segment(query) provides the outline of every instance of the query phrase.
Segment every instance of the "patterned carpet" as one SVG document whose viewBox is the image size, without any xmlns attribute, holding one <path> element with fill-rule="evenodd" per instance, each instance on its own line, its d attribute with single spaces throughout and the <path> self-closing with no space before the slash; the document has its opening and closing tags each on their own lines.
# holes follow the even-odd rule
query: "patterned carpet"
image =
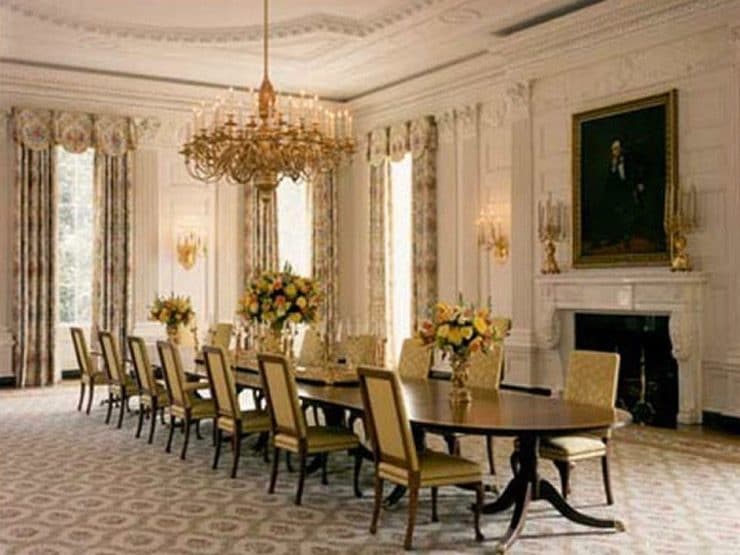
<svg viewBox="0 0 740 555">
<path fill-rule="evenodd" d="M 379 532 L 373 537 L 367 531 L 371 509 L 371 472 L 369 463 L 363 469 L 364 499 L 355 499 L 351 489 L 351 460 L 338 454 L 330 460 L 329 486 L 321 485 L 319 476 L 309 476 L 302 508 L 291 503 L 297 476 L 281 468 L 276 495 L 267 495 L 268 466 L 245 445 L 238 480 L 228 479 L 231 452 L 225 448 L 220 470 L 211 470 L 210 424 L 203 427 L 205 440 L 192 440 L 187 462 L 164 453 L 165 431 L 159 427 L 153 446 L 134 438 L 136 418 L 126 417 L 122 431 L 103 425 L 105 410 L 98 405 L 89 417 L 75 411 L 77 388 L 63 386 L 50 389 L 0 392 L 0 543 L 1 554 L 152 553 L 371 554 L 401 552 L 406 513 L 405 502 L 382 514 Z M 719 441 L 677 432 L 632 426 L 617 433 L 612 469 L 616 505 L 605 507 L 598 461 L 580 463 L 573 473 L 573 503 L 592 515 L 623 519 L 628 529 L 623 533 L 606 533 L 572 524 L 541 503 L 534 503 L 523 536 L 510 553 L 644 554 L 663 553 L 719 554 L 740 553 L 740 443 L 731 439 Z M 465 509 L 472 500 L 471 493 L 450 489 L 439 492 L 440 523 L 431 523 L 428 491 L 422 495 L 414 541 L 416 550 L 432 553 L 489 553 L 507 526 L 510 513 L 483 517 L 486 542 L 478 545 L 473 539 L 471 514 Z M 510 439 L 495 440 L 500 484 L 509 478 Z M 463 443 L 463 453 L 483 459 L 482 440 L 472 439 Z M 547 463 L 542 472 L 554 482 L 556 474 Z M 181 438 L 176 434 L 174 448 L 179 449 Z"/>
</svg>

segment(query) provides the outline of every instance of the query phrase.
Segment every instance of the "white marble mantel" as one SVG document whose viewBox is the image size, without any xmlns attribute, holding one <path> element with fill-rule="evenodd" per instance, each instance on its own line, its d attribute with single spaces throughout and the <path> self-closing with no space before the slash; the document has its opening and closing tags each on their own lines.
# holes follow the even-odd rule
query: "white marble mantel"
<svg viewBox="0 0 740 555">
<path fill-rule="evenodd" d="M 539 276 L 535 278 L 536 288 L 537 340 L 541 348 L 552 349 L 561 347 L 560 320 L 560 311 L 579 312 L 668 315 L 673 357 L 678 361 L 679 373 L 679 406 L 678 421 L 682 423 L 700 423 L 702 415 L 702 367 L 703 339 L 702 335 L 703 291 L 707 278 L 701 273 L 672 273 L 667 268 L 634 270 L 614 269 L 576 270 L 557 275 Z"/>
</svg>

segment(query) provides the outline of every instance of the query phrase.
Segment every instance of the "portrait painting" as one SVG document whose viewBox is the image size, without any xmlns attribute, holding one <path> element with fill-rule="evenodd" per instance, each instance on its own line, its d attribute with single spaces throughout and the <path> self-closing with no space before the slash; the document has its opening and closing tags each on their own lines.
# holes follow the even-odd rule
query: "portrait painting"
<svg viewBox="0 0 740 555">
<path fill-rule="evenodd" d="M 677 94 L 675 90 L 666 93 L 573 115 L 573 267 L 661 265 L 670 263 L 670 241 L 665 229 L 671 197 L 675 190 L 677 161 Z"/>
</svg>

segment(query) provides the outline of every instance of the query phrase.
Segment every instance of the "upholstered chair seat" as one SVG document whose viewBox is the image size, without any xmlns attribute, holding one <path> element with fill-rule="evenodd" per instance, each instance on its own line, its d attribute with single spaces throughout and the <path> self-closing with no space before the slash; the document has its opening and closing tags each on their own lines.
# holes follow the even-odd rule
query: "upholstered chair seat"
<svg viewBox="0 0 740 555">
<path fill-rule="evenodd" d="M 203 356 L 209 380 L 211 395 L 214 400 L 216 413 L 215 430 L 216 449 L 214 454 L 213 469 L 217 468 L 224 433 L 231 437 L 234 458 L 233 459 L 231 477 L 236 477 L 240 455 L 242 437 L 256 433 L 261 434 L 265 451 L 265 458 L 267 458 L 267 438 L 271 425 L 268 413 L 263 410 L 242 410 L 238 398 L 236 385 L 231 367 L 227 360 L 227 350 L 218 346 L 206 346 L 203 350 Z"/>
<path fill-rule="evenodd" d="M 408 488 L 409 494 L 408 520 L 404 545 L 405 549 L 411 549 L 420 487 L 432 487 L 432 521 L 437 521 L 437 493 L 440 486 L 461 485 L 474 489 L 476 493 L 476 502 L 474 508 L 475 539 L 479 541 L 483 539 L 480 529 L 480 516 L 483 500 L 483 486 L 481 468 L 477 463 L 464 458 L 427 449 L 417 452 L 405 406 L 398 373 L 378 368 L 360 367 L 358 371 L 367 427 L 371 440 L 375 465 L 375 500 L 370 532 L 376 534 L 383 495 L 383 485 L 385 480 Z"/>
<path fill-rule="evenodd" d="M 546 458 L 554 460 L 561 459 L 565 459 L 574 461 L 586 458 L 606 456 L 606 446 L 602 439 L 590 437 L 572 436 L 562 437 L 548 438 L 541 443 L 540 450 L 540 456 Z"/>
<path fill-rule="evenodd" d="M 261 379 L 270 416 L 274 451 L 269 493 L 274 493 L 281 451 L 297 454 L 299 459 L 299 477 L 295 500 L 296 505 L 301 504 L 306 472 L 307 457 L 312 454 L 321 457 L 322 471 L 322 481 L 326 484 L 326 466 L 329 453 L 348 450 L 354 453 L 354 482 L 355 494 L 359 496 L 358 480 L 363 455 L 358 437 L 348 429 L 325 426 L 307 426 L 298 395 L 294 374 L 286 358 L 282 356 L 259 353 L 258 360 Z"/>
<path fill-rule="evenodd" d="M 81 411 L 86 387 L 89 388 L 89 395 L 86 409 L 86 413 L 89 414 L 92 406 L 95 385 L 101 385 L 109 383 L 105 372 L 96 368 L 92 361 L 91 355 L 88 349 L 84 334 L 82 329 L 77 327 L 70 328 L 76 357 L 80 372 L 80 395 L 77 410 Z"/>
</svg>

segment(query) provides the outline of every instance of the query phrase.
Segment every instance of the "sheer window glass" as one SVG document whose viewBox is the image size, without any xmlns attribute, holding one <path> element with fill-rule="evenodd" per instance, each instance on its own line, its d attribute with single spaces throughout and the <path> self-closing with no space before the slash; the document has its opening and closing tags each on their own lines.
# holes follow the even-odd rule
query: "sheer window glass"
<svg viewBox="0 0 740 555">
<path fill-rule="evenodd" d="M 391 363 L 396 364 L 398 360 L 404 339 L 412 335 L 412 162 L 411 154 L 407 153 L 401 161 L 391 163 L 387 213 L 387 240 L 386 255 L 387 297 L 388 333 Z"/>
<path fill-rule="evenodd" d="M 277 189 L 278 250 L 280 269 L 284 268 L 285 262 L 289 263 L 295 273 L 304 276 L 312 276 L 312 242 L 311 189 L 307 182 L 302 180 L 297 182 L 287 181 L 282 183 Z"/>
<path fill-rule="evenodd" d="M 71 153 L 58 145 L 56 155 L 56 169 L 59 193 L 58 211 L 57 264 L 58 321 L 62 324 L 82 324 L 91 322 L 91 311 L 93 252 L 93 189 L 94 149 L 89 149 L 82 153 Z"/>
</svg>

